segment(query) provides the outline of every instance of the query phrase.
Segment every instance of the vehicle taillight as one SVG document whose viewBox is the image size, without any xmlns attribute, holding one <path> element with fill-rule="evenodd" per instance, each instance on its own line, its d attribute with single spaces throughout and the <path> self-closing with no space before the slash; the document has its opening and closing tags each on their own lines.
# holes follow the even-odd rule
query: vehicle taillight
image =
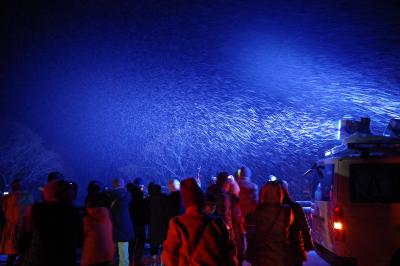
<svg viewBox="0 0 400 266">
<path fill-rule="evenodd" d="M 333 225 L 334 237 L 336 241 L 344 241 L 345 239 L 345 229 L 344 216 L 343 211 L 340 206 L 336 206 L 334 209 L 333 218 Z"/>
<path fill-rule="evenodd" d="M 337 230 L 343 230 L 343 224 L 340 222 L 334 222 L 334 229 Z"/>
</svg>

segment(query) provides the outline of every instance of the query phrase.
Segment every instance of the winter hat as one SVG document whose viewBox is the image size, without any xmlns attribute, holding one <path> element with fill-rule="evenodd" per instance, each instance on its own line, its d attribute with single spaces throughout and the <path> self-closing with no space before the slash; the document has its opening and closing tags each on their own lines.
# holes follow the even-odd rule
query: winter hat
<svg viewBox="0 0 400 266">
<path fill-rule="evenodd" d="M 64 180 L 64 178 L 63 174 L 57 171 L 53 172 L 50 172 L 48 175 L 48 183 L 55 180 Z"/>
<path fill-rule="evenodd" d="M 259 196 L 260 202 L 261 203 L 278 204 L 282 204 L 284 193 L 282 188 L 281 185 L 276 182 L 268 182 L 261 188 Z"/>
<path fill-rule="evenodd" d="M 137 177 L 133 180 L 133 184 L 137 186 L 144 186 L 145 184 L 144 180 L 142 178 L 138 177 Z"/>
<path fill-rule="evenodd" d="M 202 191 L 198 185 L 195 179 L 196 178 L 187 178 L 182 181 L 180 185 L 181 192 L 183 204 L 185 208 L 187 208 L 191 206 L 202 206 L 204 202 L 204 196 Z"/>
<path fill-rule="evenodd" d="M 239 179 L 246 179 L 246 178 L 250 179 L 252 175 L 251 169 L 246 166 L 241 166 L 243 167 L 240 167 L 237 174 Z"/>
<path fill-rule="evenodd" d="M 102 189 L 102 185 L 100 184 L 101 183 L 95 180 L 93 180 L 89 182 L 87 189 L 88 194 L 100 192 Z"/>
<path fill-rule="evenodd" d="M 44 201 L 54 201 L 68 203 L 72 203 L 75 195 L 75 192 L 73 186 L 69 183 L 63 180 L 54 180 L 49 183 L 44 187 L 43 191 L 43 195 Z"/>
<path fill-rule="evenodd" d="M 117 177 L 113 180 L 112 185 L 114 189 L 125 188 L 125 182 L 123 178 Z"/>
<path fill-rule="evenodd" d="M 230 174 L 227 172 L 221 172 L 217 174 L 216 182 L 219 186 L 220 185 L 226 184 L 230 182 L 230 177 L 229 179 Z"/>
<path fill-rule="evenodd" d="M 148 190 L 149 196 L 153 196 L 161 194 L 161 187 L 160 185 L 153 182 L 150 182 L 148 186 Z"/>
</svg>

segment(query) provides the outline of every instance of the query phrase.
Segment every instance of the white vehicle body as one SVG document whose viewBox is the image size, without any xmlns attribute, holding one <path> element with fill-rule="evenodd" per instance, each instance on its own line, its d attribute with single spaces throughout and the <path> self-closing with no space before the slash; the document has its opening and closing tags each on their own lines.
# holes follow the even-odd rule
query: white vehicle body
<svg viewBox="0 0 400 266">
<path fill-rule="evenodd" d="M 326 153 L 327 157 L 317 162 L 315 166 L 313 186 L 314 198 L 312 202 L 311 215 L 312 233 L 317 253 L 332 265 L 369 265 L 373 266 L 386 265 L 400 265 L 400 209 L 400 139 L 396 139 L 384 137 L 366 137 L 350 140 L 341 147 L 330 150 Z"/>
</svg>

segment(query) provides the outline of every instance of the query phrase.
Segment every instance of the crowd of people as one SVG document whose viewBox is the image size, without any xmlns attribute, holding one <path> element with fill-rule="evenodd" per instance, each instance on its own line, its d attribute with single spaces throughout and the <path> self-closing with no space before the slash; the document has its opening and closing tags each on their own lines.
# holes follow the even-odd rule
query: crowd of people
<svg viewBox="0 0 400 266">
<path fill-rule="evenodd" d="M 153 265 L 177 266 L 198 265 L 242 265 L 245 260 L 252 265 L 271 265 L 294 266 L 301 265 L 307 259 L 306 252 L 313 249 L 309 226 L 302 207 L 291 199 L 288 189 L 288 184 L 283 180 L 267 181 L 259 190 L 257 185 L 251 181 L 251 170 L 243 165 L 233 176 L 227 172 L 219 172 L 213 184 L 203 191 L 198 178 L 173 179 L 168 182 L 169 194 L 163 193 L 161 185 L 151 182 L 147 186 L 142 178 L 136 178 L 127 184 L 123 178 L 115 178 L 112 183 L 112 188 L 108 189 L 98 181 L 89 181 L 84 207 L 78 207 L 74 205 L 77 195 L 77 185 L 64 179 L 61 173 L 53 172 L 48 175 L 48 182 L 42 191 L 41 200 L 34 202 L 31 192 L 27 191 L 22 180 L 14 180 L 11 185 L 12 191 L 1 198 L 1 227 L 0 254 L 7 254 L 7 266 L 15 265 L 30 266 L 79 266 L 144 265 L 145 244 L 149 243 Z"/>
</svg>

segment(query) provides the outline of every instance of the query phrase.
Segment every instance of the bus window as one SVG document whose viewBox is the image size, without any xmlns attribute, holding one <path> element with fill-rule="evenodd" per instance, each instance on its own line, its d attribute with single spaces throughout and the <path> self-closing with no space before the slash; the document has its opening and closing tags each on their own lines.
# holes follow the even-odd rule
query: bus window
<svg viewBox="0 0 400 266">
<path fill-rule="evenodd" d="M 321 165 L 316 168 L 317 175 L 314 175 L 313 186 L 314 195 L 313 193 L 313 199 L 317 201 L 330 201 L 331 199 L 331 192 L 333 188 L 334 165 L 335 164 L 329 164 L 327 165 Z"/>
<path fill-rule="evenodd" d="M 400 203 L 400 164 L 354 164 L 350 166 L 350 194 L 353 202 L 371 202 L 394 203 Z"/>
</svg>

